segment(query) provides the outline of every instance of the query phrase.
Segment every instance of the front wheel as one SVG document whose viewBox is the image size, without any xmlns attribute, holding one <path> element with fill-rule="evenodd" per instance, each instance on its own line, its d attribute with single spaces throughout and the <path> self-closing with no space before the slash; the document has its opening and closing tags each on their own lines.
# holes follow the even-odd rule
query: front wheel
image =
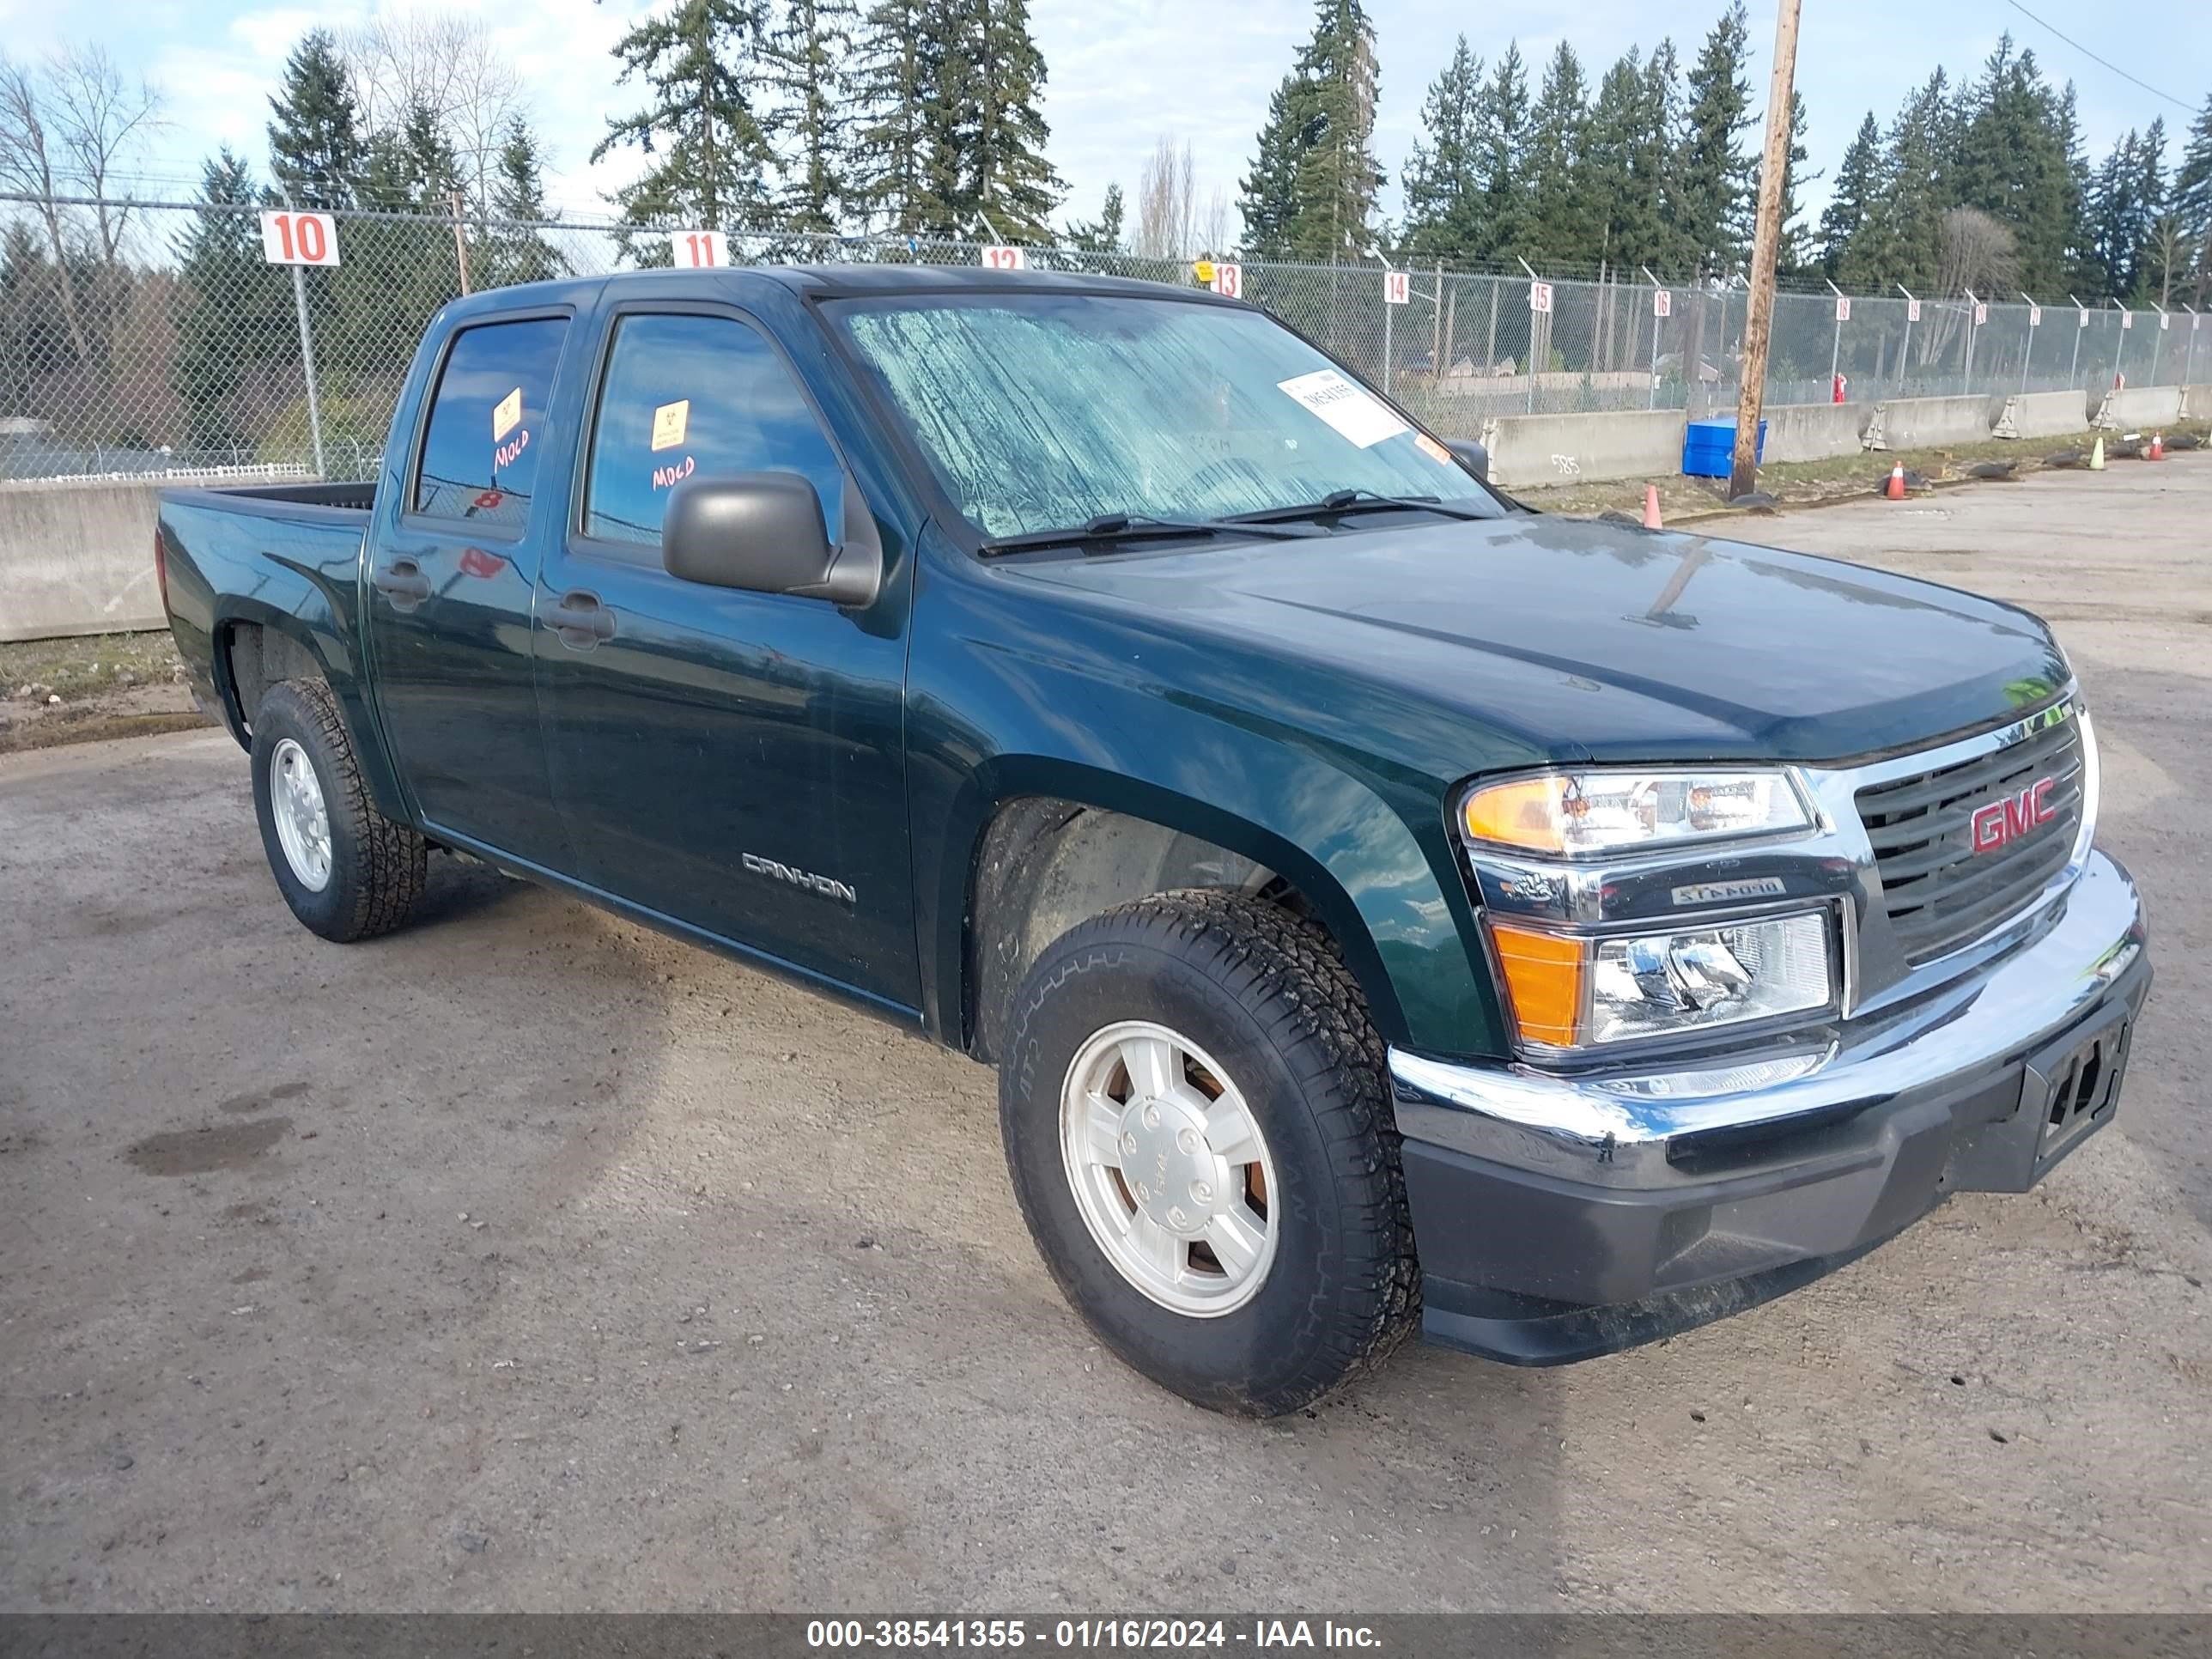
<svg viewBox="0 0 2212 1659">
<path fill-rule="evenodd" d="M 1046 950 L 1018 991 L 1000 1082 L 1001 1123 L 1014 1187 L 1039 1250 L 1069 1301 L 1125 1362 L 1198 1404 L 1240 1414 L 1271 1416 L 1309 1404 L 1379 1362 L 1418 1322 L 1419 1278 L 1380 1048 L 1355 982 L 1323 938 L 1279 907 L 1234 896 L 1194 891 L 1152 896 L 1088 921 Z"/>
</svg>

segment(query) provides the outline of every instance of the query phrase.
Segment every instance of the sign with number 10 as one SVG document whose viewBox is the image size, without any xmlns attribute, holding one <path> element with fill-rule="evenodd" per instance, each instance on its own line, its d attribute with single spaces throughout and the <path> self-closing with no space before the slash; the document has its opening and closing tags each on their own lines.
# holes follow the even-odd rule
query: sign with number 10
<svg viewBox="0 0 2212 1659">
<path fill-rule="evenodd" d="M 261 211 L 259 223 L 264 261 L 270 264 L 321 267 L 340 265 L 335 220 L 330 214 L 295 212 L 288 210 Z"/>
</svg>

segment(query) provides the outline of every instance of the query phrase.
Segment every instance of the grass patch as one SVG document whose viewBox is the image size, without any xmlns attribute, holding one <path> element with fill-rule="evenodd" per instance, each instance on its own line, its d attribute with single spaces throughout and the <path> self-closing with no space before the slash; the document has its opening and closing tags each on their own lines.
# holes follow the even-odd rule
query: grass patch
<svg viewBox="0 0 2212 1659">
<path fill-rule="evenodd" d="M 42 702 L 57 695 L 66 703 L 121 688 L 181 683 L 185 674 L 171 635 L 167 629 L 0 644 L 0 698 Z"/>
</svg>

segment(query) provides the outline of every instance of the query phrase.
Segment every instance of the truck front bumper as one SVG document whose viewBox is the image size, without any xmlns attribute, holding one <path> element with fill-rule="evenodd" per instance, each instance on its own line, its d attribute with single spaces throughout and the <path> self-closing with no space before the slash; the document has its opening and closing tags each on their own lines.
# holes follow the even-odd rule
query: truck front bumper
<svg viewBox="0 0 2212 1659">
<path fill-rule="evenodd" d="M 1550 1365 L 1593 1357 L 1688 1328 L 1793 1290 L 1875 1248 L 1959 1190 L 2022 1191 L 2114 1115 L 2133 1027 L 2152 979 L 2139 899 L 2125 870 L 2094 852 L 2031 939 L 1990 965 L 1900 1006 L 1836 1024 L 1816 1045 L 1707 1061 L 1700 1071 L 1559 1073 L 1514 1063 L 1450 1062 L 1394 1048 L 1389 1061 L 1424 1288 L 1427 1339 L 1514 1364 Z"/>
</svg>

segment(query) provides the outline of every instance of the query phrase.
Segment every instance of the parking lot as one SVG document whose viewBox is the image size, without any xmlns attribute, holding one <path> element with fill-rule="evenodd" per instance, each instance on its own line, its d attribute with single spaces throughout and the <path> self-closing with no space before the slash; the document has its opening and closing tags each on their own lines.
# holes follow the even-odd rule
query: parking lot
<svg viewBox="0 0 2212 1659">
<path fill-rule="evenodd" d="M 1730 532 L 1894 568 L 2023 602 L 2054 621 L 2096 711 L 2106 757 L 2101 838 L 2145 888 L 2159 975 L 2119 1120 L 2029 1197 L 1964 1196 L 1871 1257 L 1794 1296 L 1662 1345 L 1560 1371 L 1516 1371 L 1420 1347 L 1320 1411 L 1262 1425 L 1212 1417 L 1147 1384 L 1095 1347 L 1039 1264 L 1013 1206 L 998 1145 L 993 1074 L 799 990 L 541 891 L 440 859 L 427 921 L 374 945 L 328 946 L 294 923 L 265 871 L 240 752 L 216 732 L 130 740 L 0 758 L 0 1608 L 43 1609 L 2188 1609 L 2212 1598 L 2211 1129 L 2203 1106 L 2212 852 L 2212 459 L 2191 457 L 1732 524 Z"/>
</svg>

